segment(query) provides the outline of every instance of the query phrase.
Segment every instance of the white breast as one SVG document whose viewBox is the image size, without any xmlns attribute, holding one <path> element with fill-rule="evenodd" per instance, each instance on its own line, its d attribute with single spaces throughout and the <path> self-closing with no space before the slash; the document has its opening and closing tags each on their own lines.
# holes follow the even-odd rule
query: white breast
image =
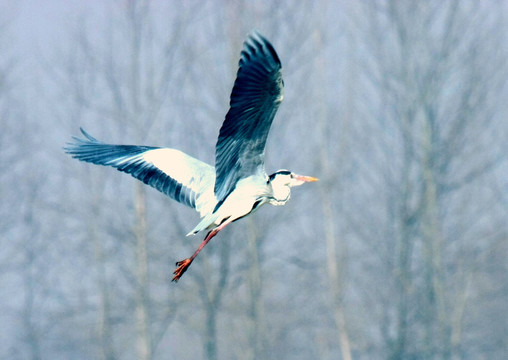
<svg viewBox="0 0 508 360">
<path fill-rule="evenodd" d="M 234 191 L 228 196 L 220 208 L 217 210 L 218 216 L 217 222 L 219 223 L 228 217 L 235 219 L 241 218 L 251 212 L 255 203 L 259 200 L 266 202 L 267 190 L 266 181 L 262 178 L 258 176 L 253 176 L 239 180 Z"/>
</svg>

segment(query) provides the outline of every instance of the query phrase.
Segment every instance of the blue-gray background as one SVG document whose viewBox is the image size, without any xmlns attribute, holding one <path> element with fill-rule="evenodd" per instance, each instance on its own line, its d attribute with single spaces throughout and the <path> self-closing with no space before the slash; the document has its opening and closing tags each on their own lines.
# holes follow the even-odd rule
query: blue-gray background
<svg viewBox="0 0 508 360">
<path fill-rule="evenodd" d="M 133 1 L 0 1 L 0 359 L 508 359 L 508 220 L 508 113 L 507 62 L 508 4 L 504 1 L 449 0 L 429 1 Z M 291 201 L 283 208 L 268 207 L 226 229 L 208 245 L 178 284 L 170 282 L 175 261 L 188 257 L 201 241 L 201 236 L 184 237 L 199 219 L 194 212 L 115 170 L 81 163 L 64 154 L 62 147 L 81 127 L 106 142 L 176 147 L 213 164 L 215 140 L 227 109 L 243 39 L 254 28 L 272 41 L 283 63 L 286 97 L 275 119 L 267 146 L 267 172 L 285 167 L 302 174 L 320 177 L 321 181 L 294 189 Z"/>
</svg>

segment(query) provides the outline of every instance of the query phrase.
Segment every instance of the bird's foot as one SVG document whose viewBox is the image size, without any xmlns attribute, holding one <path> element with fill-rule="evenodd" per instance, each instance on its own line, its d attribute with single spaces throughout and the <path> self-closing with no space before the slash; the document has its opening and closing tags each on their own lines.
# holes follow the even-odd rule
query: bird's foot
<svg viewBox="0 0 508 360">
<path fill-rule="evenodd" d="M 172 273 L 175 274 L 175 275 L 172 280 L 172 281 L 177 282 L 180 278 L 186 271 L 192 262 L 192 260 L 188 258 L 189 259 L 181 260 L 183 261 L 179 261 L 175 264 L 178 266 L 177 269 Z"/>
</svg>

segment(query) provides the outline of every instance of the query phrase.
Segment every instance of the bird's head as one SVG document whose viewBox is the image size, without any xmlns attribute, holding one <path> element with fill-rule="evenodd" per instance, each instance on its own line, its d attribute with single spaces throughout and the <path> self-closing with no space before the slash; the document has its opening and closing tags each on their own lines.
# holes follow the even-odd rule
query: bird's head
<svg viewBox="0 0 508 360">
<path fill-rule="evenodd" d="M 282 205 L 289 200 L 290 194 L 290 188 L 292 187 L 301 185 L 306 182 L 314 182 L 319 180 L 314 177 L 308 176 L 298 175 L 288 170 L 278 170 L 278 171 L 270 175 L 268 182 L 272 185 L 273 197 L 274 200 L 270 202 L 275 205 Z"/>
<path fill-rule="evenodd" d="M 306 182 L 313 182 L 318 181 L 318 179 L 310 176 L 298 175 L 288 170 L 279 170 L 269 176 L 269 182 L 274 186 L 285 186 L 292 187 L 301 185 Z"/>
</svg>

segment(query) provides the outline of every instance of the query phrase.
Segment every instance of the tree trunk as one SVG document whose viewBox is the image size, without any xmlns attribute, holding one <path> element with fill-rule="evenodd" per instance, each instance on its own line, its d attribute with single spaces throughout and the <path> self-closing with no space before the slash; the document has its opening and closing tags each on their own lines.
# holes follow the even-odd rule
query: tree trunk
<svg viewBox="0 0 508 360">
<path fill-rule="evenodd" d="M 343 265 L 339 265 L 337 258 L 336 239 L 330 197 L 322 195 L 323 210 L 325 219 L 325 235 L 327 254 L 327 268 L 329 280 L 334 318 L 335 324 L 337 328 L 340 347 L 343 360 L 350 360 L 352 359 L 350 342 L 345 320 L 343 301 L 341 276 Z"/>
<path fill-rule="evenodd" d="M 249 312 L 251 323 L 249 338 L 252 349 L 253 359 L 268 359 L 266 339 L 265 316 L 262 295 L 262 277 L 260 265 L 260 246 L 256 231 L 256 223 L 254 219 L 249 216 L 247 225 L 248 227 L 248 258 L 250 262 L 248 277 L 248 283 L 250 294 Z"/>
<path fill-rule="evenodd" d="M 217 341 L 216 320 L 216 309 L 211 309 L 209 308 L 206 312 L 206 330 L 205 337 L 206 335 L 205 344 L 205 356 L 207 360 L 217 360 L 217 347 L 216 343 Z M 209 306 L 211 307 L 215 306 L 210 301 Z"/>
<path fill-rule="evenodd" d="M 451 347 L 448 321 L 445 305 L 445 290 L 442 265 L 443 234 L 441 233 L 439 203 L 439 197 L 435 166 L 436 162 L 435 153 L 436 144 L 434 142 L 432 119 L 428 118 L 423 132 L 424 157 L 423 162 L 424 202 L 422 218 L 422 231 L 425 261 L 425 281 L 427 300 L 427 310 L 423 315 L 426 323 L 425 346 L 424 353 L 435 354 L 439 357 L 450 358 Z"/>
<path fill-rule="evenodd" d="M 95 264 L 97 268 L 97 279 L 99 291 L 99 307 L 97 323 L 97 335 L 99 339 L 100 349 L 100 359 L 108 360 L 112 360 L 116 358 L 113 347 L 112 333 L 110 321 L 110 310 L 111 310 L 108 285 L 106 275 L 106 270 L 102 239 L 99 238 L 97 226 L 97 221 L 99 216 L 100 197 L 96 188 L 92 184 L 91 189 L 93 193 L 92 213 L 88 225 L 89 237 L 94 245 Z"/>
<path fill-rule="evenodd" d="M 137 338 L 136 349 L 137 347 L 137 356 L 138 360 L 148 360 L 151 356 L 151 344 L 148 325 L 149 324 L 148 303 L 148 273 L 147 250 L 146 221 L 146 197 L 144 184 L 140 182 L 136 182 L 136 195 L 135 199 L 136 219 L 136 277 L 137 281 L 136 300 L 135 315 Z"/>
<path fill-rule="evenodd" d="M 324 179 L 321 188 L 321 198 L 325 235 L 327 262 L 327 269 L 330 291 L 330 300 L 340 346 L 341 355 L 343 360 L 352 360 L 350 341 L 346 323 L 343 301 L 343 271 L 346 266 L 345 248 L 342 246 L 338 255 L 337 247 L 338 237 L 335 231 L 335 215 L 332 206 L 331 194 L 342 190 L 333 185 L 330 179 Z M 333 166 L 339 170 L 334 172 L 329 161 L 329 153 L 330 123 L 327 106 L 324 101 L 325 93 L 318 94 L 318 115 L 321 139 L 320 158 L 322 173 L 331 178 L 340 178 L 345 154 L 347 127 L 343 125 L 340 139 L 336 139 L 341 145 Z M 347 124 L 352 113 L 353 77 L 355 72 L 350 70 L 346 85 L 348 100 L 346 104 L 343 116 L 343 124 Z M 323 45 L 322 32 L 318 30 L 315 34 L 316 49 L 321 49 Z M 321 57 L 317 57 L 317 68 L 322 72 L 318 74 L 320 79 L 326 78 L 322 71 L 326 68 Z M 339 256 L 343 261 L 339 265 Z"/>
<path fill-rule="evenodd" d="M 40 227 L 34 217 L 34 205 L 38 191 L 38 187 L 34 186 L 25 200 L 28 204 L 24 218 L 24 225 L 28 231 L 23 238 L 24 242 L 23 250 L 24 262 L 22 271 L 24 292 L 22 313 L 24 330 L 29 352 L 30 359 L 34 360 L 38 360 L 42 358 L 41 354 L 39 333 L 35 323 L 33 314 L 35 307 L 36 294 L 35 287 L 37 283 L 36 274 L 39 272 L 35 268 L 35 263 L 37 251 L 35 245 L 39 233 Z"/>
</svg>

